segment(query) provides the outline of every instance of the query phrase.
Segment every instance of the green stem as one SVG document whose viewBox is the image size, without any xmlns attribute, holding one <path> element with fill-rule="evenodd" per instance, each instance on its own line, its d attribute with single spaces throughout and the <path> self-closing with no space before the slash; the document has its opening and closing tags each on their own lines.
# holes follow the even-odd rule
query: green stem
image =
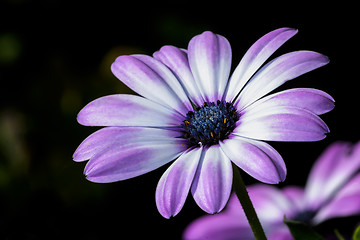
<svg viewBox="0 0 360 240">
<path fill-rule="evenodd" d="M 261 225 L 249 196 L 244 183 L 241 177 L 239 170 L 237 166 L 233 164 L 233 189 L 239 200 L 241 204 L 246 216 L 254 235 L 256 240 L 265 240 L 267 239 L 265 235 L 264 231 Z"/>
</svg>

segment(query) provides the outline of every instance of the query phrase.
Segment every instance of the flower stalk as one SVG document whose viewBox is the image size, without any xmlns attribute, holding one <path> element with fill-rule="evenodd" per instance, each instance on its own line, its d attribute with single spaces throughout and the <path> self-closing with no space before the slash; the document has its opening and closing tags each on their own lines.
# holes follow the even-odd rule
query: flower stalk
<svg viewBox="0 0 360 240">
<path fill-rule="evenodd" d="M 251 201 L 245 185 L 240 174 L 240 172 L 238 168 L 234 163 L 233 165 L 233 189 L 235 193 L 241 204 L 246 216 L 251 228 L 256 240 L 265 240 L 267 239 L 263 229 L 256 213 L 253 205 Z"/>
</svg>

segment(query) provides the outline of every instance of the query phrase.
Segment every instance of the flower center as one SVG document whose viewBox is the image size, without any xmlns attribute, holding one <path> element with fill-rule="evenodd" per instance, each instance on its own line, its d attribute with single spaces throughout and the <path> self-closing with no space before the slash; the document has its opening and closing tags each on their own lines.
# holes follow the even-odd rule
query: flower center
<svg viewBox="0 0 360 240">
<path fill-rule="evenodd" d="M 216 144 L 221 140 L 226 139 L 230 133 L 235 129 L 236 123 L 239 119 L 239 115 L 236 110 L 232 103 L 218 100 L 217 103 L 211 102 L 209 103 L 205 102 L 202 106 L 197 108 L 193 111 L 189 111 L 186 116 L 186 118 L 183 122 L 184 132 L 185 132 L 184 137 L 189 140 L 190 146 L 196 146 L 200 144 L 209 146 Z"/>
<path fill-rule="evenodd" d="M 291 218 L 292 220 L 302 222 L 307 224 L 311 224 L 311 220 L 312 220 L 316 213 L 315 211 L 309 210 L 305 210 L 303 211 L 298 213 L 293 217 Z"/>
</svg>

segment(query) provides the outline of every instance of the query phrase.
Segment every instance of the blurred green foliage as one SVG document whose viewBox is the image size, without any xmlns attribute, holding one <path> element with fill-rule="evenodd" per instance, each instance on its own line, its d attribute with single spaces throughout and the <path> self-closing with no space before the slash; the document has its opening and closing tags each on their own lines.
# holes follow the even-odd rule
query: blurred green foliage
<svg viewBox="0 0 360 240">
<path fill-rule="evenodd" d="M 15 62 L 20 56 L 21 52 L 21 48 L 22 46 L 19 37 L 13 34 L 8 33 L 4 33 L 0 35 L 0 64 L 3 65 L 9 65 Z"/>
</svg>

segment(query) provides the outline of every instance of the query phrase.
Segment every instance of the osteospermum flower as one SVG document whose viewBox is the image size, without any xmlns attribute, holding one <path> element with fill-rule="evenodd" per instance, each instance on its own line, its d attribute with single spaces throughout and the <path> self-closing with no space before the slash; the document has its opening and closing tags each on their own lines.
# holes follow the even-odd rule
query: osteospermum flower
<svg viewBox="0 0 360 240">
<path fill-rule="evenodd" d="M 138 176 L 175 160 L 165 172 L 161 178 L 156 189 L 156 202 L 159 212 L 166 218 L 176 215 L 181 209 L 190 190 L 198 205 L 206 212 L 213 213 L 221 211 L 229 199 L 232 186 L 232 162 L 249 174 L 260 181 L 273 184 L 284 180 L 286 175 L 285 163 L 278 152 L 262 140 L 279 141 L 316 141 L 324 138 L 329 129 L 317 115 L 330 111 L 334 105 L 334 100 L 327 94 L 317 89 L 296 88 L 265 96 L 285 82 L 328 63 L 328 58 L 318 53 L 310 51 L 297 51 L 285 54 L 260 67 L 280 46 L 297 33 L 295 29 L 281 28 L 267 34 L 252 45 L 230 77 L 231 57 L 231 47 L 226 38 L 208 31 L 194 37 L 189 43 L 187 51 L 173 46 L 164 46 L 151 57 L 144 55 L 119 56 L 110 68 L 115 76 L 141 96 L 121 94 L 102 97 L 91 102 L 80 111 L 77 119 L 80 124 L 88 126 L 105 126 L 83 141 L 74 154 L 74 161 L 89 160 L 84 171 L 88 180 L 101 183 L 118 181 Z"/>
<path fill-rule="evenodd" d="M 268 185 L 257 184 L 247 188 L 255 209 L 263 227 L 268 239 L 281 240 L 293 239 L 289 230 L 283 221 L 284 217 L 314 226 L 332 218 L 349 216 L 353 215 L 360 214 L 360 142 L 353 146 L 345 142 L 337 142 L 330 146 L 319 158 L 314 165 L 309 175 L 305 189 L 294 186 L 288 186 L 281 190 Z M 235 195 L 233 195 L 224 211 L 216 215 L 202 217 L 191 223 L 184 233 L 184 239 L 191 240 L 207 239 L 212 240 L 253 239 L 253 235 L 241 206 Z"/>
</svg>

